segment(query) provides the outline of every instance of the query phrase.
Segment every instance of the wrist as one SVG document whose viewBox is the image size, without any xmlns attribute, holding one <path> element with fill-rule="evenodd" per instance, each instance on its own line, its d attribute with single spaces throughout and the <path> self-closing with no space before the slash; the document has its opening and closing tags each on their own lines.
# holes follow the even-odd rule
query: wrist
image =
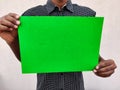
<svg viewBox="0 0 120 90">
<path fill-rule="evenodd" d="M 103 58 L 104 57 L 99 56 L 99 62 L 102 61 L 106 60 Z"/>
<path fill-rule="evenodd" d="M 19 60 L 20 60 L 20 56 L 19 43 L 18 37 L 13 40 L 11 41 L 13 42 L 8 43 L 8 44 L 17 58 Z"/>
</svg>

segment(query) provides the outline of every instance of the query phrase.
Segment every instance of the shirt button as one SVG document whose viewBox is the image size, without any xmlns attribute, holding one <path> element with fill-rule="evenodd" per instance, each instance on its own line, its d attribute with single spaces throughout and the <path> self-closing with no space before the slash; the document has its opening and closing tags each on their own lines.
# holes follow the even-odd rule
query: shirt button
<svg viewBox="0 0 120 90">
<path fill-rule="evenodd" d="M 63 75 L 63 73 L 60 74 Z M 62 90 L 63 90 L 63 89 L 62 88 Z"/>
</svg>

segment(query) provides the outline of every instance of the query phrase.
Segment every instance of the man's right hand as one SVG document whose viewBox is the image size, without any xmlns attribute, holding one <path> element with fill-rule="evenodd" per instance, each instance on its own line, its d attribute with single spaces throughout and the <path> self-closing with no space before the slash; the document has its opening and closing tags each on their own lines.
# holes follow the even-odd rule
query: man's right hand
<svg viewBox="0 0 120 90">
<path fill-rule="evenodd" d="M 4 16 L 0 18 L 0 37 L 4 39 L 8 44 L 14 53 L 15 55 L 18 59 L 19 61 L 20 59 L 20 53 L 19 48 L 18 33 L 18 26 L 20 25 L 20 21 L 19 20 L 20 16 L 14 13 L 9 13 L 9 14 Z"/>
<path fill-rule="evenodd" d="M 4 39 L 9 45 L 15 41 L 18 36 L 17 31 L 17 29 L 20 23 L 19 18 L 20 16 L 14 13 L 9 13 L 9 14 L 4 16 L 0 18 L 0 37 Z"/>
</svg>

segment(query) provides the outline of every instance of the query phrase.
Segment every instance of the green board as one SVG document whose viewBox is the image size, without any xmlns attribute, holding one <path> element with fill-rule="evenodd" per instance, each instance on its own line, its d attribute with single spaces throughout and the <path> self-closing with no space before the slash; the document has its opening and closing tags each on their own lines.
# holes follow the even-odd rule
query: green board
<svg viewBox="0 0 120 90">
<path fill-rule="evenodd" d="M 19 37 L 20 48 L 20 52 L 22 64 L 22 72 L 25 73 L 47 73 L 66 72 L 72 72 L 89 71 L 93 70 L 98 63 L 99 53 L 100 44 L 102 29 L 103 21 L 104 17 L 89 17 L 69 16 L 42 16 L 21 16 L 20 20 L 21 24 L 18 31 Z"/>
</svg>

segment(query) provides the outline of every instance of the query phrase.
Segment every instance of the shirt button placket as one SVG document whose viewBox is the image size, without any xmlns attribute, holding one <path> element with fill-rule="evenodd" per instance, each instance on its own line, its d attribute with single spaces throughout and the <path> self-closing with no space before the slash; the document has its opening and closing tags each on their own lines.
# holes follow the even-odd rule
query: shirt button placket
<svg viewBox="0 0 120 90">
<path fill-rule="evenodd" d="M 64 73 L 60 73 L 61 81 L 60 86 L 60 90 L 64 90 Z"/>
<path fill-rule="evenodd" d="M 63 16 L 63 10 L 59 10 L 58 12 L 58 16 Z"/>
</svg>

